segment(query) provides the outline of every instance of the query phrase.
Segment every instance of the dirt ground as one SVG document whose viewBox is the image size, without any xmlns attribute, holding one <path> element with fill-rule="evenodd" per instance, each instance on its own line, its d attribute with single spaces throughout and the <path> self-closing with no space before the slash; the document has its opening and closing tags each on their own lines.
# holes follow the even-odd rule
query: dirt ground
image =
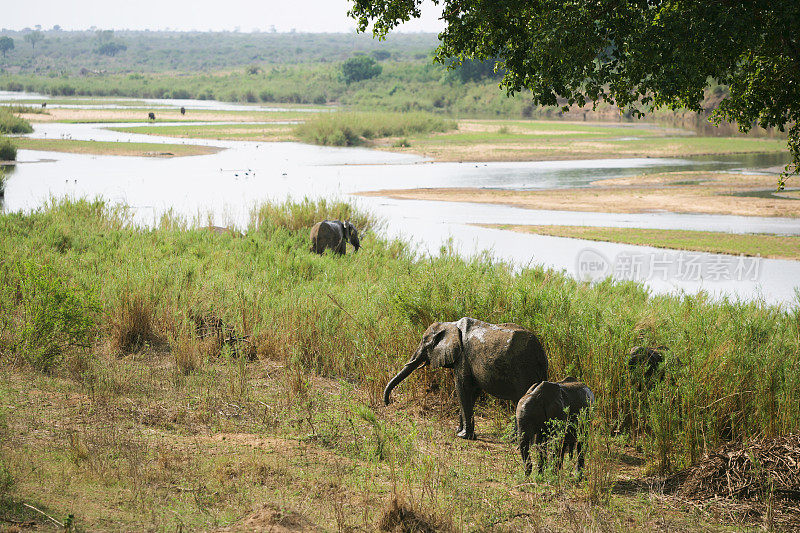
<svg viewBox="0 0 800 533">
<path fill-rule="evenodd" d="M 310 375 L 308 392 L 291 391 L 292 374 L 283 365 L 261 360 L 248 364 L 246 389 L 237 389 L 237 369 L 220 362 L 181 378 L 166 353 L 146 353 L 102 361 L 97 381 L 80 383 L 69 377 L 44 376 L 22 369 L 4 368 L 0 396 L 6 416 L 0 456 L 15 479 L 11 493 L 0 493 L 0 531 L 59 531 L 45 514 L 62 523 L 71 513 L 79 531 L 190 530 L 229 532 L 258 531 L 542 531 L 717 530 L 732 519 L 665 493 L 658 479 L 646 477 L 647 455 L 630 445 L 617 445 L 612 466 L 615 482 L 607 503 L 593 503 L 568 471 L 549 481 L 522 477 L 518 454 L 509 440 L 498 435 L 482 407 L 477 418 L 478 441 L 462 441 L 454 437 L 452 414 L 423 407 L 416 398 L 401 395 L 389 408 L 370 404 L 366 394 L 339 381 Z M 357 412 L 374 412 L 375 422 L 366 422 Z M 377 454 L 384 441 L 391 451 Z"/>
</svg>

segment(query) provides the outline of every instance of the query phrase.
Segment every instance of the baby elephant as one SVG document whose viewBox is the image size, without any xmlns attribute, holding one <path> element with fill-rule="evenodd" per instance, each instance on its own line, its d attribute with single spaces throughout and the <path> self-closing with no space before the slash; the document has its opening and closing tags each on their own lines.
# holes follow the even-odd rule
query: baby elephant
<svg viewBox="0 0 800 533">
<path fill-rule="evenodd" d="M 360 245 L 357 231 L 353 224 L 348 221 L 332 220 L 327 220 L 317 223 L 313 226 L 310 232 L 311 246 L 311 251 L 318 254 L 322 254 L 326 249 L 330 249 L 340 255 L 346 254 L 346 245 L 349 241 L 354 247 L 355 251 L 359 251 Z"/>
<path fill-rule="evenodd" d="M 577 465 L 579 476 L 583 467 L 584 459 L 581 442 L 577 442 L 577 427 L 578 415 L 581 410 L 587 409 L 594 400 L 594 396 L 587 385 L 570 377 L 557 383 L 545 381 L 532 386 L 517 404 L 516 417 L 519 436 L 519 447 L 527 476 L 532 472 L 532 464 L 529 454 L 531 444 L 545 444 L 550 437 L 549 432 L 548 421 L 553 420 L 567 421 L 568 425 L 557 464 L 559 468 L 567 450 L 572 458 L 574 448 L 577 443 L 578 459 Z M 540 452 L 539 472 L 544 471 L 545 452 L 543 448 Z"/>
<path fill-rule="evenodd" d="M 640 346 L 634 346 L 629 352 L 629 356 L 628 365 L 630 374 L 639 380 L 643 379 L 646 384 L 652 384 L 652 381 L 663 379 L 664 370 L 661 366 L 664 361 L 665 346 L 659 346 L 655 348 Z"/>
</svg>

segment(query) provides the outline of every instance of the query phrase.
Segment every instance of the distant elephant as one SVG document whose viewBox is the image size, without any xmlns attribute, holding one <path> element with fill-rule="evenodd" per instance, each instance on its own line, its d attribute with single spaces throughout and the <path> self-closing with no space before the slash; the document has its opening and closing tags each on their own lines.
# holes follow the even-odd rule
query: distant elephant
<svg viewBox="0 0 800 533">
<path fill-rule="evenodd" d="M 154 112 L 149 112 L 148 115 L 148 119 L 151 120 L 155 120 L 156 117 L 155 116 Z"/>
<path fill-rule="evenodd" d="M 528 452 L 532 444 L 545 444 L 550 437 L 549 432 L 548 421 L 559 420 L 568 423 L 556 468 L 560 468 L 564 455 L 568 450 L 571 458 L 576 444 L 578 453 L 577 466 L 579 475 L 583 468 L 584 460 L 582 445 L 577 438 L 577 424 L 579 412 L 589 407 L 594 401 L 594 394 L 586 385 L 570 376 L 557 383 L 544 381 L 531 387 L 517 404 L 516 415 L 520 453 L 525 467 L 526 475 L 530 475 L 533 466 Z M 539 472 L 543 472 L 545 461 L 545 450 L 540 448 Z"/>
<path fill-rule="evenodd" d="M 228 235 L 226 234 L 232 235 L 235 237 L 242 237 L 242 233 L 237 230 L 233 228 L 227 227 L 223 227 L 210 225 L 205 228 L 212 233 L 219 235 Z"/>
<path fill-rule="evenodd" d="M 185 115 L 186 111 L 185 107 L 181 107 L 180 110 L 181 115 Z"/>
<path fill-rule="evenodd" d="M 662 345 L 654 348 L 639 346 L 634 346 L 629 352 L 628 368 L 632 376 L 637 376 L 641 379 L 643 377 L 646 382 L 652 381 L 664 360 L 662 352 L 667 348 Z"/>
<path fill-rule="evenodd" d="M 46 108 L 47 104 L 47 102 L 42 102 L 41 106 L 42 108 Z"/>
<path fill-rule="evenodd" d="M 357 252 L 360 247 L 360 243 L 357 231 L 353 224 L 348 221 L 332 220 L 326 220 L 317 223 L 312 227 L 310 232 L 311 246 L 311 251 L 318 254 L 322 254 L 327 249 L 332 249 L 336 254 L 345 255 L 347 242 L 351 243 Z"/>
<path fill-rule="evenodd" d="M 474 404 L 481 390 L 498 398 L 517 402 L 532 385 L 547 379 L 548 361 L 542 345 L 535 334 L 515 324 L 492 324 L 471 318 L 465 317 L 455 322 L 437 322 L 428 327 L 413 357 L 387 385 L 384 392 L 384 401 L 388 406 L 392 389 L 416 369 L 427 364 L 432 368 L 452 368 L 460 405 L 460 416 L 457 437 L 474 440 Z"/>
</svg>

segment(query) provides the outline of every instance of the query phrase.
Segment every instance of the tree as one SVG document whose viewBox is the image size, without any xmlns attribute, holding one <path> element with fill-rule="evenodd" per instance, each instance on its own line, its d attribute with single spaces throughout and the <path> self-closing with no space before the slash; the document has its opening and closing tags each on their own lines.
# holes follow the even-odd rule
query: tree
<svg viewBox="0 0 800 533">
<path fill-rule="evenodd" d="M 7 52 L 14 49 L 14 42 L 13 38 L 6 36 L 2 36 L 4 37 L 0 37 L 0 49 L 5 59 Z"/>
<path fill-rule="evenodd" d="M 496 59 L 478 60 L 466 58 L 452 64 L 450 68 L 454 74 L 463 84 L 472 81 L 476 82 L 486 78 L 499 79 L 503 77 L 505 71 L 495 68 L 497 63 Z"/>
<path fill-rule="evenodd" d="M 557 105 L 561 97 L 570 105 L 606 101 L 639 117 L 659 107 L 701 109 L 703 92 L 712 80 L 729 87 L 729 93 L 712 115 L 712 121 L 733 120 L 744 133 L 756 125 L 787 130 L 791 161 L 780 178 L 780 189 L 788 175 L 800 173 L 800 3 L 796 0 L 753 0 L 739 3 L 731 0 L 504 0 L 496 3 L 479 0 L 433 0 L 443 4 L 444 28 L 435 59 L 444 63 L 464 58 L 484 60 L 497 57 L 506 72 L 500 84 L 511 94 L 528 89 L 538 105 Z M 365 31 L 372 23 L 373 33 L 380 38 L 401 23 L 420 16 L 421 0 L 355 0 L 349 15 L 357 21 L 359 31 Z"/>
<path fill-rule="evenodd" d="M 43 32 L 37 30 L 25 34 L 23 38 L 27 42 L 31 44 L 32 50 L 35 49 L 35 45 L 45 39 Z"/>
<path fill-rule="evenodd" d="M 103 42 L 96 47 L 96 52 L 101 55 L 104 55 L 112 57 L 118 53 L 126 50 L 128 48 L 125 44 L 112 41 L 106 41 L 108 42 Z"/>
<path fill-rule="evenodd" d="M 341 67 L 343 80 L 348 84 L 355 81 L 370 79 L 377 76 L 382 72 L 382 68 L 372 57 L 366 56 L 357 56 L 346 60 Z"/>
</svg>

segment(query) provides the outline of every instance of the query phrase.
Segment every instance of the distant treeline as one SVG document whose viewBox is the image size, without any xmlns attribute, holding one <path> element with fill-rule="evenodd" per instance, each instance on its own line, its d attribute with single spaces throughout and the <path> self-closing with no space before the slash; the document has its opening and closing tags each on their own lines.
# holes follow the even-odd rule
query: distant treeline
<svg viewBox="0 0 800 533">
<path fill-rule="evenodd" d="M 341 64 L 324 63 L 267 67 L 254 69 L 249 67 L 232 72 L 209 74 L 174 73 L 81 75 L 66 76 L 14 75 L 0 76 L 0 90 L 33 92 L 59 96 L 121 96 L 141 98 L 195 99 L 253 103 L 336 104 L 364 110 L 405 111 L 424 111 L 475 116 L 527 117 L 558 113 L 558 109 L 535 108 L 523 94 L 509 99 L 494 78 L 463 82 L 459 73 L 428 61 L 413 63 L 384 63 L 380 76 L 348 84 L 341 76 Z"/>
<path fill-rule="evenodd" d="M 74 74 L 82 71 L 115 72 L 213 71 L 251 65 L 274 65 L 316 62 L 341 62 L 359 53 L 370 55 L 381 61 L 417 62 L 430 60 L 431 51 L 438 45 L 437 35 L 428 33 L 392 34 L 383 42 L 364 34 L 329 34 L 273 33 L 116 31 L 105 30 L 70 32 L 57 30 L 16 32 L 3 29 L 0 33 L 0 38 L 7 37 L 13 40 L 13 47 L 5 51 L 5 56 L 0 56 L 0 68 L 13 73 L 62 74 Z M 36 37 L 31 44 L 32 33 Z"/>
</svg>

